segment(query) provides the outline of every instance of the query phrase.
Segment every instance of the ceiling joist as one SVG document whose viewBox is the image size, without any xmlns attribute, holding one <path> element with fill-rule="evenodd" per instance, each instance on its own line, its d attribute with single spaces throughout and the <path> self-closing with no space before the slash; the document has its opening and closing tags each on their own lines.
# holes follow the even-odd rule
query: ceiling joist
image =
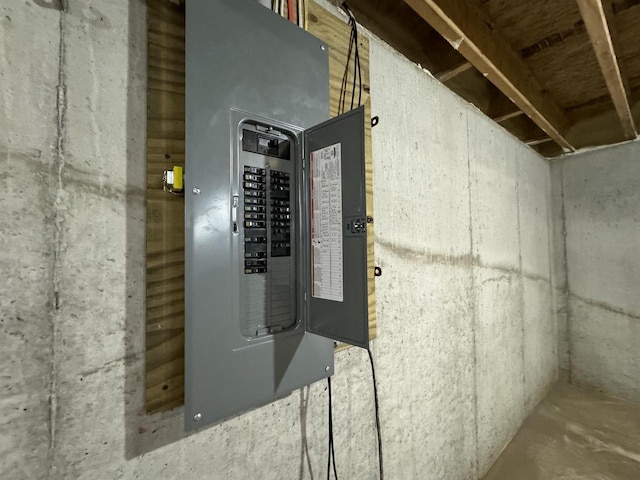
<svg viewBox="0 0 640 480">
<path fill-rule="evenodd" d="M 496 97 L 492 100 L 491 105 L 486 114 L 496 122 L 500 123 L 523 114 L 523 112 L 517 108 L 512 101 L 503 95 L 501 95 Z"/>
<path fill-rule="evenodd" d="M 612 25 L 609 24 L 602 0 L 577 0 L 578 5 L 590 39 L 615 108 L 623 128 L 625 139 L 636 139 L 637 133 L 627 95 L 626 82 L 621 71 L 614 48 L 611 31 Z"/>
<path fill-rule="evenodd" d="M 477 69 L 481 72 L 508 97 L 559 145 L 570 151 L 575 150 L 566 137 L 569 123 L 567 117 L 553 100 L 547 95 L 518 54 L 485 22 L 483 12 L 470 2 L 463 0 L 405 0 L 405 2 L 436 30 Z"/>
<path fill-rule="evenodd" d="M 515 110 L 508 112 L 498 116 L 491 118 L 497 123 L 501 123 L 505 121 L 523 114 L 524 113 L 520 110 Z"/>
<path fill-rule="evenodd" d="M 450 80 L 463 73 L 473 67 L 470 62 L 463 62 L 463 63 L 443 72 L 440 72 L 435 75 L 437 79 L 443 83 L 445 83 Z"/>
<path fill-rule="evenodd" d="M 529 146 L 533 146 L 540 145 L 544 143 L 551 142 L 552 140 L 551 138 L 547 137 L 539 137 L 541 138 L 537 138 L 526 140 L 524 143 Z"/>
</svg>

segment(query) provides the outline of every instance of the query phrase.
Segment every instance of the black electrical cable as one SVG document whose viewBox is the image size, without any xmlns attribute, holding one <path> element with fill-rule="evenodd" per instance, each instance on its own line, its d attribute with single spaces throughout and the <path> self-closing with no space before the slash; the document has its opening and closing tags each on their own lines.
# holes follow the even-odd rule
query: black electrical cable
<svg viewBox="0 0 640 480">
<path fill-rule="evenodd" d="M 331 400 L 330 377 L 327 378 L 329 387 L 328 388 L 329 393 L 328 395 L 329 399 L 328 404 L 328 442 L 327 465 L 327 480 L 330 480 L 331 464 L 331 455 L 333 443 L 332 432 L 332 423 Z"/>
<path fill-rule="evenodd" d="M 359 89 L 358 104 L 358 108 L 361 104 L 362 98 L 362 81 L 361 68 L 359 51 L 357 39 L 357 35 L 356 38 L 356 51 L 355 55 L 357 64 L 358 77 Z M 354 18 L 354 27 L 357 33 L 357 27 Z"/>
<path fill-rule="evenodd" d="M 359 48 L 359 41 L 358 37 L 357 24 L 354 16 L 344 1 L 342 7 L 349 17 L 349 25 L 351 30 L 349 43 L 340 93 L 338 108 L 338 114 L 344 113 L 346 100 L 349 69 L 351 61 L 352 52 L 355 52 L 354 57 L 353 83 L 352 88 L 351 109 L 354 109 L 356 81 L 359 85 L 358 106 L 361 106 L 362 90 L 362 81 Z"/>
<path fill-rule="evenodd" d="M 349 12 L 351 19 L 352 28 L 354 32 L 355 44 L 354 67 L 353 76 L 352 97 L 351 110 L 354 106 L 356 80 L 359 85 L 359 91 L 358 106 L 360 106 L 361 100 L 361 96 L 362 84 L 360 68 L 359 44 L 359 40 L 357 28 L 357 24 L 354 16 Z"/>
<path fill-rule="evenodd" d="M 335 453 L 333 431 L 332 401 L 331 377 L 327 377 L 328 385 L 328 420 L 329 442 L 327 464 L 327 480 L 330 480 L 331 465 L 333 462 L 333 471 L 335 480 L 338 480 L 337 467 L 336 468 Z"/>
<path fill-rule="evenodd" d="M 348 69 L 353 48 L 354 34 L 353 27 L 351 30 L 350 39 L 345 66 L 341 87 L 338 108 L 338 114 L 344 113 L 344 109 L 346 98 L 346 93 L 348 77 Z"/>
<path fill-rule="evenodd" d="M 380 480 L 384 480 L 383 465 L 383 455 L 381 433 L 380 427 L 379 412 L 379 407 L 376 378 L 375 369 L 372 353 L 370 349 L 367 349 L 372 370 L 373 388 L 374 393 L 375 413 L 378 448 L 379 470 L 379 476 Z"/>
<path fill-rule="evenodd" d="M 335 450 L 333 430 L 332 397 L 331 377 L 327 377 L 328 387 L 328 445 L 327 468 L 327 480 L 330 480 L 330 474 L 333 466 L 334 480 L 338 480 L 337 468 L 335 458 Z M 367 349 L 371 367 L 374 398 L 377 441 L 379 466 L 379 476 L 380 480 L 384 480 L 383 455 L 379 410 L 379 405 L 375 367 L 372 353 L 370 349 Z"/>
<path fill-rule="evenodd" d="M 362 83 L 361 68 L 359 50 L 359 42 L 357 24 L 355 17 L 345 2 L 343 2 L 342 7 L 349 17 L 349 24 L 351 28 L 349 51 L 345 67 L 345 74 L 343 78 L 343 87 L 346 91 L 346 80 L 350 59 L 350 54 L 352 47 L 355 52 L 354 57 L 354 65 L 352 91 L 351 105 L 351 109 L 354 109 L 356 81 L 359 85 L 358 106 L 361 106 L 362 92 Z M 341 92 L 341 97 L 343 104 L 345 99 L 342 99 L 342 90 Z"/>
<path fill-rule="evenodd" d="M 355 44 L 354 67 L 353 76 L 352 90 L 351 103 L 350 109 L 354 109 L 355 91 L 357 79 L 357 73 L 358 51 L 358 38 L 357 29 L 354 18 L 350 14 L 351 18 L 350 17 L 350 22 L 353 33 L 353 36 Z"/>
</svg>

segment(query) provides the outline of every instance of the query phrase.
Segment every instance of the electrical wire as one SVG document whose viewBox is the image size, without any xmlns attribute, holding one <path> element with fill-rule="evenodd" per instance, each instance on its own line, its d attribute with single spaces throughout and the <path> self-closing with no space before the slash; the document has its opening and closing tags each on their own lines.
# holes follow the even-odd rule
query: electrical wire
<svg viewBox="0 0 640 480">
<path fill-rule="evenodd" d="M 378 452 L 378 457 L 379 479 L 384 480 L 383 453 L 380 422 L 378 393 L 375 366 L 371 350 L 367 349 L 372 372 L 372 379 L 374 399 L 376 432 Z M 335 450 L 333 426 L 332 397 L 332 392 L 331 377 L 327 377 L 328 393 L 328 442 L 327 465 L 327 480 L 330 480 L 332 468 L 332 464 L 335 480 L 338 480 L 337 468 L 335 458 Z"/>
<path fill-rule="evenodd" d="M 304 28 L 304 4 L 303 0 L 297 0 L 297 19 L 296 19 L 298 27 Z"/>
<path fill-rule="evenodd" d="M 351 101 L 351 105 L 350 109 L 353 109 L 354 106 L 355 92 L 357 77 L 357 70 L 356 70 L 359 59 L 358 46 L 358 37 L 357 28 L 355 24 L 355 19 L 351 15 L 349 11 L 350 17 L 350 23 L 352 27 L 355 48 L 354 65 L 353 79 Z M 345 8 L 347 8 L 346 5 L 345 3 Z"/>
<path fill-rule="evenodd" d="M 347 87 L 349 66 L 353 45 L 353 41 L 354 33 L 352 28 L 350 36 L 350 40 L 347 53 L 347 57 L 345 63 L 345 68 L 342 80 L 341 88 L 338 107 L 338 114 L 344 113 L 345 104 L 346 98 L 346 91 Z"/>
<path fill-rule="evenodd" d="M 371 366 L 372 371 L 373 389 L 374 393 L 375 413 L 376 426 L 378 446 L 379 472 L 379 476 L 380 480 L 384 480 L 383 459 L 383 454 L 381 434 L 379 415 L 379 403 L 378 399 L 377 386 L 374 362 L 372 353 L 370 349 L 367 349 Z"/>
<path fill-rule="evenodd" d="M 351 29 L 349 43 L 347 52 L 347 56 L 345 62 L 345 67 L 342 79 L 339 99 L 338 108 L 338 114 L 343 113 L 344 109 L 344 98 L 346 94 L 346 90 L 348 73 L 348 66 L 350 62 L 351 52 L 352 47 L 353 43 L 353 29 Z"/>
<path fill-rule="evenodd" d="M 355 52 L 354 65 L 354 79 L 352 93 L 352 103 L 351 107 L 353 110 L 354 95 L 355 91 L 356 75 L 357 71 L 359 88 L 358 105 L 359 107 L 361 105 L 362 91 L 362 81 L 360 60 L 359 49 L 359 37 L 357 27 L 357 23 L 355 17 L 348 7 L 345 1 L 344 5 L 350 17 L 350 21 L 354 35 Z"/>
<path fill-rule="evenodd" d="M 333 462 L 333 471 L 335 480 L 338 480 L 337 467 L 336 468 L 335 453 L 333 431 L 332 399 L 331 377 L 327 377 L 328 387 L 328 430 L 329 444 L 328 448 L 327 469 L 327 480 L 330 480 L 331 466 Z"/>
<path fill-rule="evenodd" d="M 304 18 L 304 30 L 308 31 L 308 17 L 307 12 L 308 14 L 307 5 L 307 0 L 303 0 Z"/>
<path fill-rule="evenodd" d="M 349 44 L 341 88 L 338 107 L 338 113 L 344 113 L 347 93 L 347 89 L 349 73 L 349 68 L 351 61 L 352 51 L 354 56 L 353 65 L 353 78 L 351 92 L 351 101 L 350 108 L 353 109 L 355 104 L 355 100 L 356 82 L 358 85 L 358 101 L 357 106 L 360 106 L 362 101 L 362 80 L 360 59 L 359 50 L 359 42 L 357 24 L 355 17 L 345 2 L 343 2 L 342 7 L 349 17 L 349 25 L 351 29 Z"/>
<path fill-rule="evenodd" d="M 288 20 L 294 23 L 297 21 L 296 2 L 295 0 L 287 0 L 287 12 Z"/>
</svg>

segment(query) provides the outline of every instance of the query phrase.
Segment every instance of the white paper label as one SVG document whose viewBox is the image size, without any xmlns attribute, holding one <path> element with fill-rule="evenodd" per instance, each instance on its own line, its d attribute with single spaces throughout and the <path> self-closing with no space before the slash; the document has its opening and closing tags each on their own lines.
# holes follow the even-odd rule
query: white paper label
<svg viewBox="0 0 640 480">
<path fill-rule="evenodd" d="M 312 297 L 341 302 L 343 301 L 343 246 L 342 223 L 342 192 L 341 169 L 341 144 L 339 143 L 312 152 L 310 158 L 311 184 L 311 211 Z"/>
</svg>

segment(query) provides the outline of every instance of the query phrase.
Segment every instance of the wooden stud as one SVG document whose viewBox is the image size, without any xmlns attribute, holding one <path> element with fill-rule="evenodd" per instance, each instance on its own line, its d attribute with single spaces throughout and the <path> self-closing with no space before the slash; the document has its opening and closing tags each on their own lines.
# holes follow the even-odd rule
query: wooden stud
<svg viewBox="0 0 640 480">
<path fill-rule="evenodd" d="M 637 134 L 623 79 L 615 52 L 608 22 L 602 0 L 577 0 L 578 5 L 584 22 L 614 105 L 623 128 L 625 139 L 635 139 Z"/>
<path fill-rule="evenodd" d="M 507 96 L 554 140 L 563 147 L 572 151 L 574 149 L 567 139 L 568 120 L 560 108 L 546 93 L 517 53 L 513 51 L 497 32 L 489 27 L 480 8 L 464 0 L 404 0 L 434 28 L 476 68 L 485 75 Z"/>
<path fill-rule="evenodd" d="M 147 153 L 146 224 L 146 358 L 145 406 L 148 412 L 164 411 L 182 405 L 184 395 L 184 199 L 163 191 L 162 171 L 185 164 L 185 100 L 184 6 L 165 1 L 148 1 L 147 98 Z"/>
</svg>

